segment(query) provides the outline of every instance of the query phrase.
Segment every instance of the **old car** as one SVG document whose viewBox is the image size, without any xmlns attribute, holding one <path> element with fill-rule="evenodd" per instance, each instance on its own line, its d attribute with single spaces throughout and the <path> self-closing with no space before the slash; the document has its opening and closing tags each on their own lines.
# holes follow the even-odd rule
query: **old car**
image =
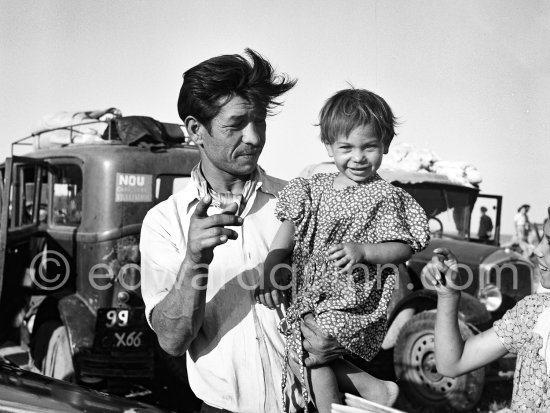
<svg viewBox="0 0 550 413">
<path fill-rule="evenodd" d="M 414 405 L 435 406 L 450 406 L 459 411 L 471 411 L 480 398 L 486 377 L 506 379 L 513 374 L 515 359 L 509 356 L 490 366 L 456 378 L 445 377 L 438 372 L 435 364 L 434 339 L 435 312 L 438 295 L 421 280 L 422 269 L 431 258 L 435 248 L 446 247 L 453 251 L 459 262 L 459 267 L 464 283 L 461 287 L 460 328 L 464 338 L 487 329 L 519 300 L 535 291 L 538 287 L 532 263 L 516 252 L 500 246 L 500 221 L 502 202 L 502 196 L 481 194 L 478 186 L 452 180 L 446 175 L 435 173 L 382 168 L 378 171 L 381 177 L 411 194 L 424 209 L 429 219 L 431 238 L 428 249 L 414 255 L 400 270 L 395 292 L 388 313 L 388 330 L 380 353 L 366 369 L 377 367 L 379 374 L 389 379 L 397 379 L 406 398 Z M 494 228 L 488 240 L 478 237 L 479 211 L 482 205 L 488 211 L 494 224 Z M 336 172 L 334 163 L 326 162 L 308 167 L 302 172 L 302 176 L 309 176 L 321 172 Z"/>
<path fill-rule="evenodd" d="M 160 413 L 168 411 L 144 403 L 102 393 L 71 383 L 47 377 L 30 371 L 24 370 L 0 357 L 0 411 L 5 412 L 63 413 L 87 412 L 92 413 Z"/>
<path fill-rule="evenodd" d="M 14 150 L 20 145 L 34 145 L 32 151 L 22 156 L 11 156 L 1 165 L 0 248 L 0 342 L 16 343 L 29 348 L 36 367 L 48 376 L 72 381 L 123 394 L 125 385 L 141 380 L 152 380 L 155 375 L 155 361 L 171 359 L 160 350 L 144 317 L 144 305 L 140 294 L 139 239 L 142 220 L 149 209 L 169 196 L 189 179 L 189 173 L 198 160 L 198 150 L 188 143 L 180 127 L 144 117 L 124 117 L 111 120 L 104 127 L 104 135 L 93 141 L 76 142 L 78 124 L 43 131 L 15 142 Z M 46 144 L 42 136 L 59 130 L 69 133 L 66 143 Z M 185 380 L 184 368 L 177 362 L 174 368 L 179 377 Z"/>
</svg>

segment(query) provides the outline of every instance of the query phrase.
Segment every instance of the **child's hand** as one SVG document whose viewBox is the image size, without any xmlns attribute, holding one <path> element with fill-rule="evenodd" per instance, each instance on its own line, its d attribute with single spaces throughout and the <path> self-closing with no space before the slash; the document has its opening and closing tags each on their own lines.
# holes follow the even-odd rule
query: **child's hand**
<svg viewBox="0 0 550 413">
<path fill-rule="evenodd" d="M 327 251 L 327 259 L 330 261 L 334 261 L 334 265 L 339 268 L 341 273 L 345 273 L 350 271 L 354 265 L 364 262 L 365 256 L 365 248 L 364 244 L 356 243 L 339 243 L 331 246 Z"/>
<path fill-rule="evenodd" d="M 271 271 L 265 271 L 264 274 L 263 279 L 260 284 L 256 289 L 254 294 L 257 302 L 271 309 L 275 309 L 281 304 L 285 302 L 285 297 L 283 293 L 280 289 L 287 288 L 290 278 L 290 273 L 279 270 L 270 275 Z"/>
<path fill-rule="evenodd" d="M 427 282 L 429 286 L 433 286 L 435 290 L 440 296 L 451 295 L 455 295 L 459 293 L 458 287 L 460 286 L 459 280 L 458 265 L 457 259 L 451 251 L 446 248 L 438 248 L 433 251 L 435 255 L 433 256 L 431 261 L 426 264 L 422 271 L 422 278 Z"/>
<path fill-rule="evenodd" d="M 270 309 L 274 309 L 282 303 L 283 303 L 284 297 L 282 293 L 278 290 L 271 286 L 267 287 L 267 286 L 262 289 L 258 287 L 255 293 L 256 299 L 257 302 L 262 304 Z"/>
</svg>

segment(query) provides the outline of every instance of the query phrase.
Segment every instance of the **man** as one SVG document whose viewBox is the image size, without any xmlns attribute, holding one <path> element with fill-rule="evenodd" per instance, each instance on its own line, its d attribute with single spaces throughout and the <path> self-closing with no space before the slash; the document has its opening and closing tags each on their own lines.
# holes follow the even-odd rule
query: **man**
<svg viewBox="0 0 550 413">
<path fill-rule="evenodd" d="M 480 219 L 478 232 L 478 236 L 480 240 L 484 243 L 488 244 L 490 239 L 493 228 L 493 224 L 491 219 L 487 214 L 486 216 L 487 209 L 484 205 L 480 209 L 481 214 Z"/>
<path fill-rule="evenodd" d="M 293 87 L 296 81 L 275 73 L 269 62 L 253 51 L 246 49 L 249 60 L 240 55 L 224 55 L 207 60 L 185 72 L 177 108 L 191 138 L 199 148 L 201 161 L 192 172 L 191 180 L 187 187 L 149 211 L 144 221 L 141 234 L 142 274 L 142 291 L 147 317 L 163 349 L 173 356 L 187 352 L 188 381 L 196 395 L 204 401 L 201 412 L 278 412 L 282 410 L 280 389 L 284 340 L 277 328 L 282 312 L 269 310 L 255 301 L 254 293 L 271 241 L 280 225 L 273 213 L 278 193 L 286 182 L 266 175 L 256 164 L 265 143 L 266 117 L 274 106 L 281 105 L 275 99 Z M 309 321 L 303 326 L 304 348 L 311 354 L 306 364 L 311 365 L 339 357 L 343 350 L 334 339 L 324 336 L 318 326 Z M 300 403 L 296 387 L 288 398 L 291 411 L 295 411 Z"/>
</svg>

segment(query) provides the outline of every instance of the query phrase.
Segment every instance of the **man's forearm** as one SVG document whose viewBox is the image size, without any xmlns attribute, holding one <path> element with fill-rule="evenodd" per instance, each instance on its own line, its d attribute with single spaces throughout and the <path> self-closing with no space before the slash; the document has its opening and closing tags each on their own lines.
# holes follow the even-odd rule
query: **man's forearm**
<svg viewBox="0 0 550 413">
<path fill-rule="evenodd" d="M 458 307 L 460 299 L 460 293 L 447 296 L 439 296 L 436 316 L 435 333 L 435 349 L 438 371 L 442 374 L 450 376 L 455 376 L 461 373 L 456 368 L 462 357 L 464 346 L 464 342 L 461 336 L 458 323 Z"/>
<path fill-rule="evenodd" d="M 165 298 L 154 307 L 152 314 L 152 326 L 157 335 L 160 346 L 168 353 L 175 356 L 183 355 L 200 332 L 204 318 L 207 277 L 207 269 L 198 267 L 190 261 L 184 260 L 181 267 L 175 284 Z"/>
</svg>

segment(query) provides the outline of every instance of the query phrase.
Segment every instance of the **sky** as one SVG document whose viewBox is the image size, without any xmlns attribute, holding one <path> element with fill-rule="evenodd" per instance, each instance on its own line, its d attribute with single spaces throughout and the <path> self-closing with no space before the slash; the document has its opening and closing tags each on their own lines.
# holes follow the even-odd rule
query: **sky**
<svg viewBox="0 0 550 413">
<path fill-rule="evenodd" d="M 10 142 L 30 134 L 44 115 L 62 111 L 92 110 L 117 107 L 126 115 L 146 115 L 165 122 L 180 122 L 175 108 L 183 71 L 215 55 L 241 53 L 249 46 L 270 60 L 276 69 L 298 79 L 296 87 L 284 96 L 285 105 L 268 122 L 267 143 L 259 163 L 271 174 L 290 180 L 307 165 L 328 160 L 324 146 L 319 142 L 318 113 L 325 100 L 338 90 L 350 86 L 369 89 L 384 97 L 400 120 L 396 141 L 433 151 L 442 159 L 468 162 L 477 167 L 483 178 L 481 192 L 503 196 L 502 233 L 512 233 L 513 216 L 519 204 L 531 203 L 530 220 L 541 223 L 550 202 L 550 3 L 546 0 L 297 0 L 156 0 L 102 0 L 86 1 L 64 0 L 0 0 L 0 160 L 10 155 Z"/>
</svg>

